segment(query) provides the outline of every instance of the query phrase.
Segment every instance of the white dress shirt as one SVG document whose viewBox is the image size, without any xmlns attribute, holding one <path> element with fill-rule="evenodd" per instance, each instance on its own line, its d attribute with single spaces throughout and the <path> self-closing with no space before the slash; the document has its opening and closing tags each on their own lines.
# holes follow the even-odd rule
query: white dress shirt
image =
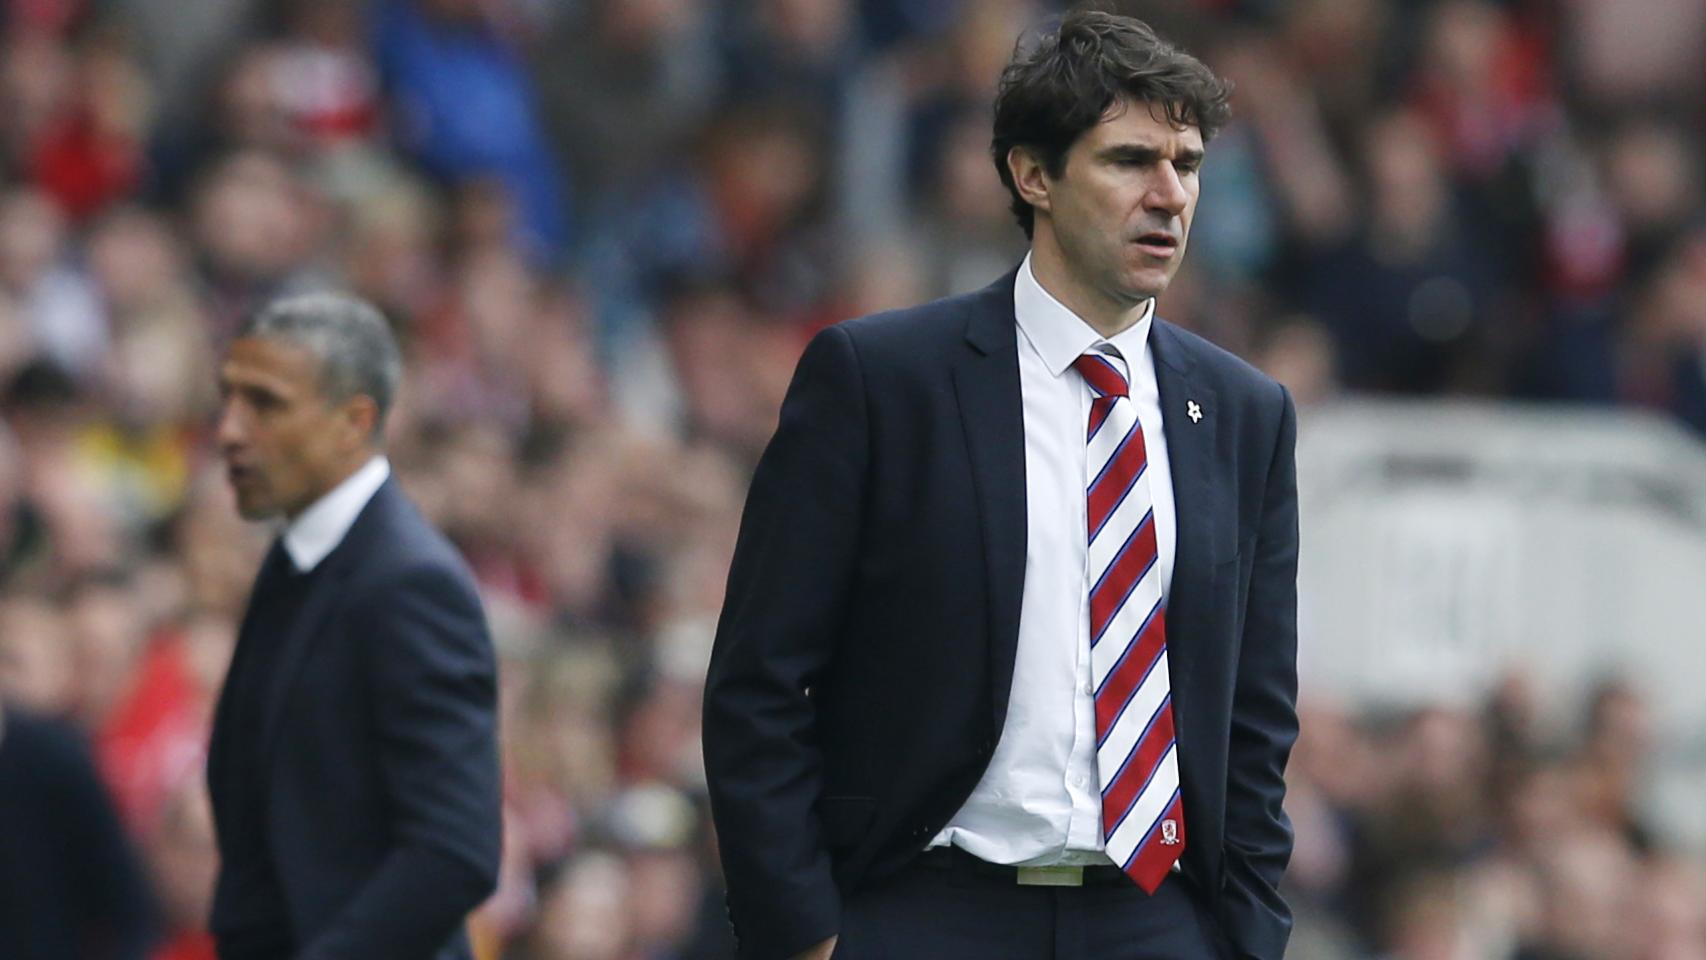
<svg viewBox="0 0 1706 960">
<path fill-rule="evenodd" d="M 340 544 L 361 512 L 390 475 L 389 461 L 382 455 L 375 455 L 360 468 L 315 502 L 287 525 L 283 534 L 284 545 L 297 571 L 305 573 L 315 568 Z"/>
<path fill-rule="evenodd" d="M 1030 865 L 1107 863 L 1102 835 L 1090 653 L 1085 434 L 1093 394 L 1072 363 L 1087 350 L 1112 348 L 1126 358 L 1131 372 L 1130 392 L 1144 434 L 1158 548 L 1163 606 L 1169 593 L 1174 560 L 1176 529 L 1172 484 L 1155 373 L 1148 341 L 1154 310 L 1152 299 L 1136 324 L 1106 340 L 1037 283 L 1028 255 L 1017 274 L 1014 296 L 1023 415 L 1026 478 L 1027 548 L 1016 659 L 1005 725 L 987 770 L 963 806 L 930 846 L 955 845 L 988 862 Z"/>
</svg>

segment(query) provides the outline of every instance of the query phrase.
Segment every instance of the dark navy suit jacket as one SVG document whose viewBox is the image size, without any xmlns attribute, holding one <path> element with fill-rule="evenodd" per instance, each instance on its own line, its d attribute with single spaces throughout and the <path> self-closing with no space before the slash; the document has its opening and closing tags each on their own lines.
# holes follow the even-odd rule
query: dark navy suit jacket
<svg viewBox="0 0 1706 960">
<path fill-rule="evenodd" d="M 300 959 L 464 960 L 472 956 L 461 923 L 495 886 L 500 853 L 501 799 L 496 741 L 494 655 L 474 583 L 459 555 L 389 480 L 375 493 L 341 543 L 313 572 L 312 584 L 258 687 L 266 694 L 259 743 L 239 739 L 243 728 L 233 722 L 232 689 L 262 626 L 247 616 L 215 720 L 207 769 L 223 864 L 210 926 L 221 931 L 233 917 L 255 916 L 258 905 L 237 902 L 247 889 L 232 883 L 251 844 L 233 831 L 260 823 Z M 258 764 L 264 787 L 255 792 L 234 781 L 246 763 Z"/>
<path fill-rule="evenodd" d="M 837 324 L 818 335 L 806 349 L 749 492 L 708 678 L 704 719 L 705 757 L 733 924 L 745 957 L 784 958 L 837 932 L 841 897 L 878 882 L 906 865 L 961 807 L 987 766 L 1003 726 L 1013 676 L 1026 552 L 1024 442 L 1011 274 L 979 293 Z M 1228 352 L 1159 319 L 1150 332 L 1177 510 L 1177 551 L 1166 621 L 1185 819 L 1190 832 L 1181 868 L 1206 898 L 1235 954 L 1271 960 L 1282 956 L 1291 918 L 1276 889 L 1293 844 L 1283 808 L 1283 769 L 1296 734 L 1296 572 L 1295 413 L 1286 390 Z"/>
</svg>

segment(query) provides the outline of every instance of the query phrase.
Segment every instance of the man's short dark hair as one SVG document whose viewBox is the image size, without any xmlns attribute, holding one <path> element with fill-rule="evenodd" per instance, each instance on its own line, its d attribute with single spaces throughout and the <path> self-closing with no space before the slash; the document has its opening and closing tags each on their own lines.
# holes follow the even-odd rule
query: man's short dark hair
<svg viewBox="0 0 1706 960">
<path fill-rule="evenodd" d="M 378 409 L 373 432 L 377 439 L 394 400 L 403 371 L 401 353 L 391 327 L 379 310 L 354 296 L 329 291 L 294 295 L 267 303 L 244 324 L 239 336 L 280 339 L 314 353 L 319 365 L 319 386 L 323 399 L 338 404 L 359 394 L 370 397 Z"/>
<path fill-rule="evenodd" d="M 1012 195 L 1012 210 L 1028 238 L 1033 233 L 1034 211 L 1018 192 L 1006 160 L 1015 145 L 1030 149 L 1051 177 L 1061 177 L 1068 149 L 1082 134 L 1103 120 L 1122 101 L 1164 111 L 1168 122 L 1198 127 L 1205 143 L 1230 119 L 1229 85 L 1195 57 L 1160 38 L 1148 25 L 1138 19 L 1100 11 L 1080 10 L 1066 13 L 1055 31 L 1044 34 L 1027 53 L 1020 47 L 1001 75 L 996 96 L 991 150 L 1000 178 Z"/>
</svg>

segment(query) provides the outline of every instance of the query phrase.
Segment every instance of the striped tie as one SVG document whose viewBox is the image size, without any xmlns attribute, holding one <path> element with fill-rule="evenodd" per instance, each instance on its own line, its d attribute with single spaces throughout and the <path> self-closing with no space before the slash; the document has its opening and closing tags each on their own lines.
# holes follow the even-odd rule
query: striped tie
<svg viewBox="0 0 1706 960">
<path fill-rule="evenodd" d="M 1182 853 L 1185 842 L 1167 658 L 1156 532 L 1146 470 L 1147 461 L 1144 437 L 1120 357 L 1088 352 L 1073 363 L 1093 392 L 1087 434 L 1088 562 L 1092 673 L 1094 685 L 1098 777 L 1102 793 L 1102 821 L 1107 853 L 1145 892 L 1153 893 Z"/>
</svg>

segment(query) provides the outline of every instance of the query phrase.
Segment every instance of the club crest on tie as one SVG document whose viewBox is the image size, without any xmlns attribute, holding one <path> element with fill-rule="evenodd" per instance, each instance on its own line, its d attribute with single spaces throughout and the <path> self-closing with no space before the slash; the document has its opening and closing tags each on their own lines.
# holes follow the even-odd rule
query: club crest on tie
<svg viewBox="0 0 1706 960">
<path fill-rule="evenodd" d="M 1192 399 L 1187 402 L 1187 414 L 1194 423 L 1200 422 L 1203 416 L 1202 410 L 1199 404 Z"/>
<path fill-rule="evenodd" d="M 1162 845 L 1179 845 L 1177 822 L 1173 819 L 1169 818 L 1162 821 L 1161 826 L 1162 839 L 1161 840 Z"/>
</svg>

